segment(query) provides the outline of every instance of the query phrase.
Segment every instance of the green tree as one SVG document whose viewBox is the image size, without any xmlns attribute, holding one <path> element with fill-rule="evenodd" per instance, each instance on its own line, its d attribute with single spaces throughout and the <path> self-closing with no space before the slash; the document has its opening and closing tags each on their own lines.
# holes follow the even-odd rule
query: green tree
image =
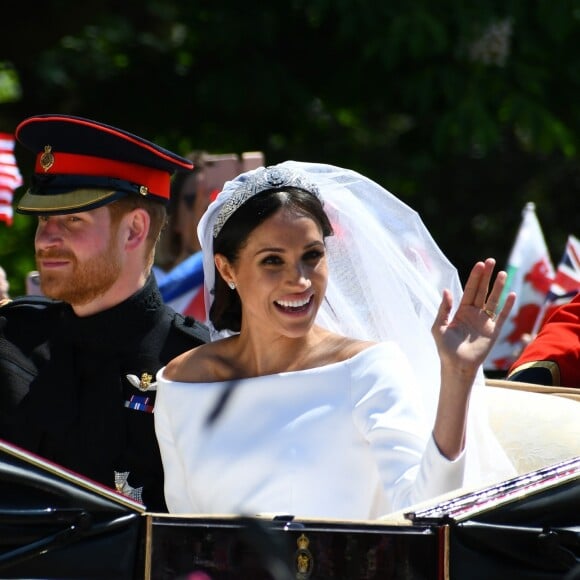
<svg viewBox="0 0 580 580">
<path fill-rule="evenodd" d="M 576 201 L 580 184 L 579 142 L 576 129 L 580 115 L 577 97 L 580 81 L 577 65 L 580 12 L 574 1 L 520 0 L 467 3 L 458 0 L 399 2 L 362 2 L 358 0 L 292 0 L 283 4 L 257 0 L 250 4 L 224 0 L 217 5 L 199 1 L 157 0 L 91 3 L 90 9 L 69 0 L 59 0 L 43 6 L 43 18 L 30 18 L 28 5 L 15 6 L 27 27 L 2 31 L 6 49 L 0 59 L 10 63 L 19 76 L 23 94 L 16 102 L 0 105 L 0 122 L 10 131 L 25 115 L 55 111 L 95 118 L 130 130 L 183 153 L 196 146 L 216 151 L 264 150 L 267 162 L 300 159 L 350 166 L 374 178 L 419 212 L 444 251 L 457 266 L 463 278 L 474 260 L 494 255 L 502 267 L 509 253 L 526 201 L 534 201 L 554 260 L 558 260 L 568 234 L 580 231 Z M 20 263 L 29 265 L 31 229 L 19 225 L 12 229 L 0 228 L 0 259 L 21 277 Z M 18 239 L 15 263 L 5 250 L 7 237 Z M 31 155 L 20 150 L 23 174 L 30 175 Z"/>
</svg>

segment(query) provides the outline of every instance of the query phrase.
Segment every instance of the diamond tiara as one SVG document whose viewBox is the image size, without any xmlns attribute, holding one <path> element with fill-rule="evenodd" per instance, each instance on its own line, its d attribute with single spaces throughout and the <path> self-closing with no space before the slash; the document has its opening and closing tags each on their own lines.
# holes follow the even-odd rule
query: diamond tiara
<svg viewBox="0 0 580 580">
<path fill-rule="evenodd" d="M 242 206 L 248 199 L 263 191 L 271 189 L 279 189 L 287 187 L 293 187 L 302 189 L 314 195 L 320 199 L 320 192 L 317 186 L 306 178 L 303 173 L 285 167 L 275 166 L 270 166 L 256 171 L 252 176 L 247 179 L 237 188 L 231 193 L 230 197 L 224 204 L 217 216 L 213 228 L 213 238 L 217 237 L 226 222 L 238 208 Z"/>
</svg>

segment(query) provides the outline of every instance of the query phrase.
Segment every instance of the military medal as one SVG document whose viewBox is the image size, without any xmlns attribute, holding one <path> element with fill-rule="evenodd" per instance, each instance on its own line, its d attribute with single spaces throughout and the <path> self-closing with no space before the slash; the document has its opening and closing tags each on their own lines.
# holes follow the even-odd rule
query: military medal
<svg viewBox="0 0 580 580">
<path fill-rule="evenodd" d="M 144 392 L 149 391 L 155 391 L 157 388 L 157 382 L 155 381 L 152 382 L 153 377 L 154 376 L 146 372 L 143 372 L 140 378 L 135 375 L 131 374 L 127 374 L 126 377 L 130 384 L 135 387 Z"/>
<path fill-rule="evenodd" d="M 139 502 L 139 503 L 143 503 L 142 499 L 142 495 L 143 487 L 133 488 L 127 481 L 130 473 L 129 471 L 125 472 L 114 471 L 115 484 L 115 488 L 117 492 L 122 494 L 130 498 Z"/>
</svg>

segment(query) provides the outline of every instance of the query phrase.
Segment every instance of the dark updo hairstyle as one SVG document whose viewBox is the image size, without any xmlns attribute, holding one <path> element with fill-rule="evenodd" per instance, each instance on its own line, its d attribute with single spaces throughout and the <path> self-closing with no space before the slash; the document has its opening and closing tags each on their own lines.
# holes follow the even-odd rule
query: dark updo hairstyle
<svg viewBox="0 0 580 580">
<path fill-rule="evenodd" d="M 333 228 L 319 198 L 306 190 L 294 187 L 286 187 L 282 189 L 275 188 L 262 191 L 249 199 L 230 216 L 213 242 L 213 253 L 223 255 L 234 265 L 251 232 L 281 208 L 289 209 L 297 215 L 311 218 L 320 228 L 324 238 L 333 234 Z M 241 302 L 237 291 L 230 289 L 215 268 L 214 299 L 209 312 L 209 317 L 217 331 L 227 329 L 234 332 L 239 332 L 241 328 L 242 313 Z"/>
</svg>

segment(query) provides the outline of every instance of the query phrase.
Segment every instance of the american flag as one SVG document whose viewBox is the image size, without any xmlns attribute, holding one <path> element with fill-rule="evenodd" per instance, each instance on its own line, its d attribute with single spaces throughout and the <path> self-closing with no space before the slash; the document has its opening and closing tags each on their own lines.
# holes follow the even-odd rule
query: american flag
<svg viewBox="0 0 580 580">
<path fill-rule="evenodd" d="M 0 133 L 0 221 L 5 222 L 8 226 L 12 225 L 13 215 L 12 201 L 13 197 L 13 193 L 16 188 L 22 185 L 23 181 L 13 153 L 15 141 L 13 134 Z"/>
</svg>

